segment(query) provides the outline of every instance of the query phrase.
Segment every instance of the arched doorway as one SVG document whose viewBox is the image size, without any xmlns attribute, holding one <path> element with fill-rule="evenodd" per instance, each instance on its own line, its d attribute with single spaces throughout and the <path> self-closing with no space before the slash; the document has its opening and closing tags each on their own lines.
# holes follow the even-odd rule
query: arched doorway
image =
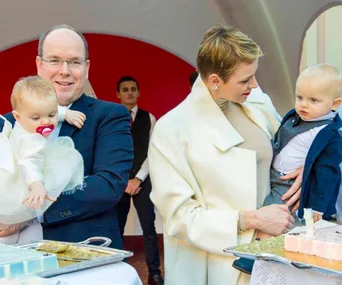
<svg viewBox="0 0 342 285">
<path fill-rule="evenodd" d="M 342 5 L 335 5 L 332 7 L 326 7 L 325 10 L 319 12 L 310 24 L 305 33 L 302 45 L 302 50 L 299 71 L 300 72 L 309 66 L 320 63 L 328 63 L 335 66 L 342 71 L 342 38 L 340 35 L 340 28 L 342 25 Z"/>
</svg>

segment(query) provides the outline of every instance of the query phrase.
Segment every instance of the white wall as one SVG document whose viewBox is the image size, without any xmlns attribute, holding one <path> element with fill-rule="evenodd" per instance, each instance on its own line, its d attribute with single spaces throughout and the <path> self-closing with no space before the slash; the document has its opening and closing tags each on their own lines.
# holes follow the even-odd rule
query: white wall
<svg viewBox="0 0 342 285">
<path fill-rule="evenodd" d="M 197 49 L 204 33 L 207 29 L 216 23 L 228 23 L 236 26 L 256 40 L 261 46 L 266 54 L 259 67 L 258 77 L 261 87 L 270 94 L 277 108 L 282 114 L 292 107 L 294 102 L 293 93 L 295 82 L 298 74 L 301 52 L 301 43 L 306 30 L 321 10 L 333 5 L 342 4 L 337 0 L 200 0 L 74 0 L 2 0 L 0 14 L 0 51 L 15 44 L 37 38 L 42 31 L 58 23 L 67 23 L 85 32 L 95 32 L 122 35 L 138 39 L 154 44 L 167 50 L 194 65 Z"/>
<path fill-rule="evenodd" d="M 32 0 L 28 1 L 18 0 L 2 0 L 0 12 L 0 51 L 16 44 L 37 38 L 45 30 L 56 24 L 67 23 L 84 32 L 93 32 L 127 36 L 131 38 L 140 39 L 146 42 L 154 44 L 179 56 L 188 62 L 194 64 L 197 49 L 205 31 L 214 24 L 222 21 L 222 17 L 214 1 L 198 0 L 92 0 Z"/>
<path fill-rule="evenodd" d="M 318 61 L 317 56 L 318 58 L 317 38 L 317 21 L 314 21 L 314 22 L 311 26 L 307 32 L 305 37 L 306 45 L 306 67 L 316 64 L 317 64 Z"/>
<path fill-rule="evenodd" d="M 325 14 L 325 41 L 324 45 L 325 49 L 325 62 L 334 65 L 342 71 L 342 38 L 341 34 L 342 20 L 342 6 L 337 6 L 331 8 L 324 12 Z M 308 30 L 305 37 L 306 45 L 306 58 L 307 66 L 313 65 L 318 63 L 317 35 L 317 21 L 316 19 Z"/>
<path fill-rule="evenodd" d="M 326 62 L 334 65 L 342 71 L 342 35 L 341 31 L 342 23 L 342 6 L 338 6 L 330 9 L 326 11 Z"/>
</svg>

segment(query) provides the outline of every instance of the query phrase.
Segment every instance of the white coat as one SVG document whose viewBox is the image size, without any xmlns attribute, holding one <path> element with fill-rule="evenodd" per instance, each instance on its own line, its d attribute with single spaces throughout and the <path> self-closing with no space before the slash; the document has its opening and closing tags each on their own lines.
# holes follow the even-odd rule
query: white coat
<svg viewBox="0 0 342 285">
<path fill-rule="evenodd" d="M 224 253 L 222 249 L 242 243 L 249 243 L 253 240 L 254 230 L 250 230 L 243 233 L 238 233 L 238 210 L 254 210 L 257 205 L 257 167 L 255 151 L 243 149 L 236 146 L 245 141 L 231 124 L 215 102 L 199 76 L 189 96 L 179 105 L 160 119 L 155 126 L 149 151 L 149 163 L 152 186 L 151 198 L 161 215 L 164 225 L 165 269 L 165 285 L 225 285 L 246 283 L 240 277 L 240 272 L 231 267 L 235 257 Z M 253 91 L 242 106 L 245 112 L 271 139 L 278 128 L 280 118 L 268 96 L 258 88 Z"/>
</svg>

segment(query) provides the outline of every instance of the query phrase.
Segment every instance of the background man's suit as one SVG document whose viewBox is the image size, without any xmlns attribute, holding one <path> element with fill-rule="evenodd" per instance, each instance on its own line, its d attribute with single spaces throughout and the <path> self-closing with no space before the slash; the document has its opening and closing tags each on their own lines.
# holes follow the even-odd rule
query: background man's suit
<svg viewBox="0 0 342 285">
<path fill-rule="evenodd" d="M 160 274 L 160 261 L 157 235 L 155 227 L 155 217 L 154 206 L 149 196 L 151 192 L 151 182 L 147 171 L 147 177 L 137 177 L 141 172 L 142 166 L 147 158 L 147 154 L 148 150 L 151 131 L 153 128 L 152 124 L 156 121 L 151 122 L 150 114 L 136 106 L 132 109 L 135 114 L 131 129 L 134 146 L 134 159 L 133 166 L 130 173 L 130 179 L 137 178 L 143 180 L 140 185 L 141 189 L 138 193 L 132 196 L 126 193 L 125 192 L 117 206 L 117 211 L 120 229 L 123 236 L 128 213 L 129 213 L 131 198 L 132 199 L 138 215 L 143 232 L 146 261 L 149 271 L 150 277 L 156 274 Z"/>
</svg>

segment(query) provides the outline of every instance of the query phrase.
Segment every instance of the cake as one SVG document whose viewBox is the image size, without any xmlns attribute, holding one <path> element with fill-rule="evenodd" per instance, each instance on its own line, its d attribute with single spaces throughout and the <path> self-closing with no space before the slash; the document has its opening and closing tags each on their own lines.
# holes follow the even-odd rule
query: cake
<svg viewBox="0 0 342 285">
<path fill-rule="evenodd" d="M 42 253 L 29 249 L 19 248 L 12 246 L 0 244 L 0 279 L 5 277 L 7 278 L 19 276 L 26 274 L 32 274 L 44 271 L 51 270 L 58 268 L 58 263 L 56 255 L 47 253 Z"/>
<path fill-rule="evenodd" d="M 292 233 L 285 235 L 284 245 L 284 249 L 287 251 L 296 252 L 305 254 L 312 255 L 323 258 L 333 260 L 342 261 L 342 226 L 337 225 L 315 230 L 311 235 L 306 232 L 302 233 Z"/>
</svg>

